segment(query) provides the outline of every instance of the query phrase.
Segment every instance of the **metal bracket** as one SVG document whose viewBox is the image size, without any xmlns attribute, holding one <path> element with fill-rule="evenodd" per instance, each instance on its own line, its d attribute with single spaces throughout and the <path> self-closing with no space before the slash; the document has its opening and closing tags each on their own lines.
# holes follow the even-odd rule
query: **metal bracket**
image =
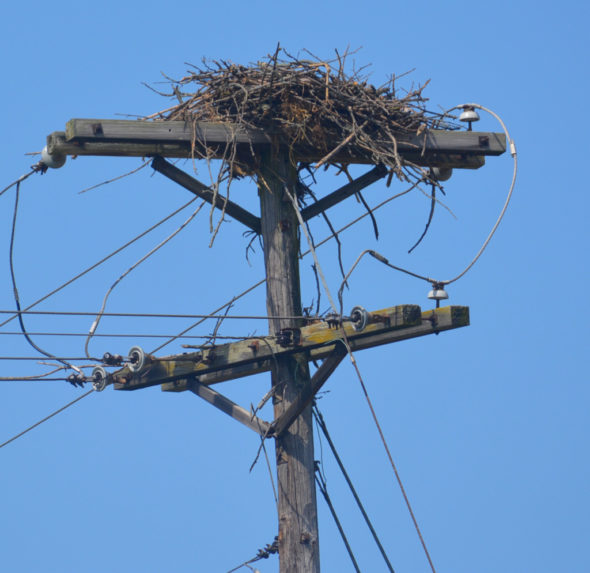
<svg viewBox="0 0 590 573">
<path fill-rule="evenodd" d="M 301 330 L 298 328 L 284 328 L 279 331 L 276 335 L 276 340 L 279 345 L 284 348 L 292 346 L 299 346 L 301 343 Z"/>
</svg>

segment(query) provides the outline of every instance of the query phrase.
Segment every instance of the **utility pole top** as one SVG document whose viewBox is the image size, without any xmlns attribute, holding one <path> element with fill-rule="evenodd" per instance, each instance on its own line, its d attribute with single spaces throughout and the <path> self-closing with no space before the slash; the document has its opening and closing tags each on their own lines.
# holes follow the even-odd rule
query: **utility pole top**
<svg viewBox="0 0 590 573">
<path fill-rule="evenodd" d="M 221 158 L 227 155 L 227 145 L 236 144 L 238 157 L 249 154 L 251 147 L 262 149 L 270 147 L 276 136 L 273 132 L 225 123 L 177 121 L 114 120 L 102 119 L 72 119 L 67 123 L 65 132 L 54 132 L 47 137 L 47 151 L 52 155 L 155 157 L 186 158 L 193 157 L 195 146 L 207 147 L 211 153 L 210 158 Z M 489 132 L 426 130 L 420 134 L 400 134 L 397 138 L 397 150 L 401 158 L 421 166 L 476 169 L 484 165 L 486 156 L 496 156 L 506 152 L 505 134 Z M 345 147 L 331 157 L 331 161 L 353 164 L 369 164 L 373 162 L 352 145 Z M 324 154 L 318 149 L 315 154 L 295 155 L 294 160 L 305 163 L 311 163 L 321 160 Z"/>
</svg>

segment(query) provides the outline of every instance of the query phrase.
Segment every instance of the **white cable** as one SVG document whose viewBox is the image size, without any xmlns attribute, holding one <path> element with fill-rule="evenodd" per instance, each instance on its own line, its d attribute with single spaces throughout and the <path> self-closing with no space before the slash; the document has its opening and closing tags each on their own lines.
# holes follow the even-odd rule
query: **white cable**
<svg viewBox="0 0 590 573">
<path fill-rule="evenodd" d="M 453 283 L 465 275 L 474 265 L 483 253 L 497 229 L 505 214 L 511 199 L 515 185 L 518 167 L 516 146 L 500 116 L 491 110 L 479 104 L 473 103 L 469 103 L 456 106 L 448 110 L 445 115 L 456 109 L 462 109 L 470 107 L 480 109 L 488 113 L 498 120 L 506 136 L 508 147 L 513 160 L 513 174 L 505 202 L 499 215 L 494 225 L 478 252 L 466 268 L 459 274 L 451 279 L 439 281 L 426 276 L 420 275 L 403 268 L 392 265 L 384 256 L 372 250 L 367 250 L 363 251 L 356 261 L 346 277 L 348 279 L 350 275 L 363 256 L 368 253 L 381 262 L 391 268 L 405 273 L 435 285 L 440 285 L 440 287 Z"/>
<path fill-rule="evenodd" d="M 504 216 L 510 202 L 513 192 L 516 180 L 518 164 L 516 147 L 514 142 L 510 137 L 509 133 L 501 117 L 491 110 L 485 107 L 475 103 L 470 103 L 453 107 L 450 111 L 461 108 L 472 107 L 480 109 L 488 113 L 497 119 L 505 133 L 510 152 L 513 159 L 513 176 L 505 202 L 496 222 L 487 237 L 482 246 L 469 265 L 458 275 L 452 279 L 440 281 L 441 284 L 449 284 L 457 280 L 466 274 L 477 261 L 487 246 L 493 236 Z"/>
</svg>

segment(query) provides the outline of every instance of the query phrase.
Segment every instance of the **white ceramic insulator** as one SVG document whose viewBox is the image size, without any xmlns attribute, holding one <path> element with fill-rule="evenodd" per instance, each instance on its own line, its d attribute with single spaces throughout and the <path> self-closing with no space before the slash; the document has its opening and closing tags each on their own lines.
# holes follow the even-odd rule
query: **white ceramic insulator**
<svg viewBox="0 0 590 573">
<path fill-rule="evenodd" d="M 50 168 L 59 168 L 63 166 L 66 162 L 66 156 L 61 154 L 50 154 L 47 149 L 47 146 L 45 146 L 42 151 L 41 156 L 41 162 L 45 165 Z"/>
</svg>

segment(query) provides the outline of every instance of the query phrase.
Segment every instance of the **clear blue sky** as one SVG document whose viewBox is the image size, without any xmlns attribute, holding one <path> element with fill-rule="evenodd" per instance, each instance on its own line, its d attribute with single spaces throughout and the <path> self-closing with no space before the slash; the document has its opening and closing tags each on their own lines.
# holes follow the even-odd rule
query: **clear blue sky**
<svg viewBox="0 0 590 573">
<path fill-rule="evenodd" d="M 278 41 L 293 53 L 305 48 L 327 59 L 335 48 L 358 47 L 357 64 L 369 64 L 375 84 L 414 68 L 405 86 L 432 80 L 426 91 L 434 110 L 474 100 L 501 114 L 519 149 L 520 170 L 513 201 L 495 238 L 479 263 L 449 290 L 452 304 L 470 305 L 472 325 L 465 329 L 361 352 L 357 358 L 438 572 L 589 573 L 589 428 L 587 219 L 590 208 L 585 178 L 588 151 L 583 100 L 588 91 L 587 5 L 577 2 L 349 2 L 113 2 L 59 2 L 7 3 L 0 24 L 2 87 L 1 188 L 28 170 L 49 133 L 62 129 L 71 117 L 117 118 L 117 114 L 150 114 L 169 104 L 140 83 L 160 81 L 160 72 L 177 77 L 203 57 L 252 62 L 273 51 Z M 257 436 L 190 394 L 164 394 L 157 388 L 127 394 L 110 390 L 94 394 L 1 450 L 0 543 L 2 569 L 11 572 L 225 572 L 249 558 L 276 535 L 276 513 L 268 473 L 263 460 L 249 473 L 258 445 Z M 16 275 L 23 304 L 32 302 L 187 201 L 187 192 L 148 170 L 81 195 L 77 191 L 140 165 L 138 159 L 78 158 L 59 170 L 30 178 L 22 186 L 14 250 Z M 364 248 L 375 248 L 396 264 L 446 279 L 461 270 L 480 246 L 503 204 L 511 174 L 511 158 L 502 156 L 476 172 L 456 173 L 446 186 L 446 203 L 457 218 L 440 208 L 427 238 L 410 256 L 406 252 L 423 230 L 430 203 L 417 192 L 379 211 L 381 238 L 376 244 L 367 221 L 343 235 L 345 266 L 349 267 Z M 246 241 L 237 222 L 224 225 L 213 248 L 209 249 L 208 213 L 202 212 L 184 232 L 121 283 L 110 299 L 108 310 L 126 312 L 207 313 L 265 275 L 259 248 L 248 266 L 244 256 Z M 328 383 L 320 405 L 337 446 L 398 573 L 429 571 L 351 365 L 345 361 Z M 0 443 L 84 392 L 63 382 L 0 382 Z M 428 286 L 367 260 L 354 275 L 344 305 L 376 309 L 409 302 L 429 308 Z M 39 307 L 45 310 L 97 311 L 109 286 L 127 268 L 184 220 L 183 215 Z M 325 443 L 322 453 L 329 490 L 363 572 L 386 571 Z M 319 497 L 321 560 L 325 572 L 354 571 L 323 501 Z M 0 196 L 0 309 L 15 308 L 7 258 L 15 189 Z M 258 402 L 270 384 L 266 375 L 226 383 L 218 388 L 245 406 Z M 101 332 L 176 332 L 187 322 L 104 319 Z M 87 332 L 92 318 L 27 318 L 29 331 Z M 36 337 L 38 344 L 59 355 L 82 356 L 82 338 Z M 131 345 L 156 346 L 156 342 L 132 338 L 93 340 L 91 353 L 126 352 Z M 37 356 L 19 336 L 0 336 L 1 356 Z M 42 371 L 35 361 L 0 361 L 0 376 L 24 376 Z M 232 312 L 265 314 L 261 288 L 239 302 Z M 333 292 L 340 287 L 333 249 L 318 251 Z M 224 324 L 224 334 L 266 333 L 265 322 Z M 377 183 L 364 194 L 372 205 L 403 188 Z M 332 212 L 335 224 L 343 224 L 360 212 L 352 198 Z M 247 184 L 235 188 L 233 199 L 255 210 L 256 188 Z M 315 295 L 308 260 L 301 263 L 305 304 Z M 342 182 L 328 174 L 318 193 L 332 192 Z M 256 564 L 262 573 L 278 571 L 276 557 Z M 496 122 L 485 116 L 480 129 L 498 130 Z M 314 228 L 318 239 L 329 232 L 318 223 Z M 12 321 L 0 333 L 18 330 Z M 211 332 L 210 324 L 194 334 Z M 165 352 L 180 352 L 178 343 Z"/>
</svg>

